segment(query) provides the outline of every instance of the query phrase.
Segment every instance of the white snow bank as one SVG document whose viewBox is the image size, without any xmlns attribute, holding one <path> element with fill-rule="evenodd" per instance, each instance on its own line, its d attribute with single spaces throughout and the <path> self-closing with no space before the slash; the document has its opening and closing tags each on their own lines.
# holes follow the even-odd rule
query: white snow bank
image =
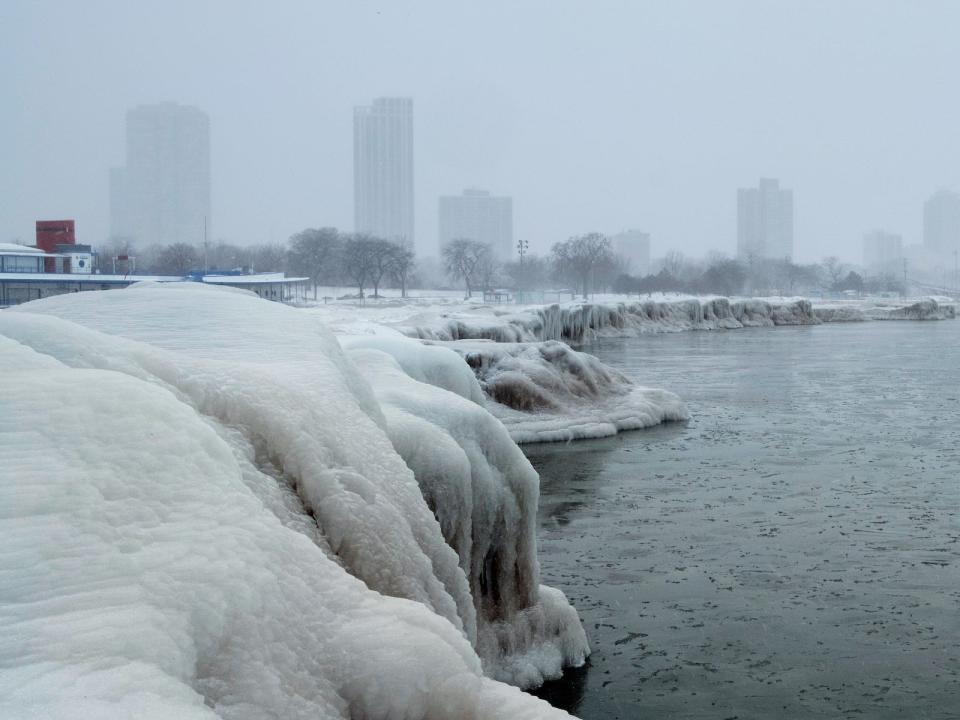
<svg viewBox="0 0 960 720">
<path fill-rule="evenodd" d="M 86 717 L 557 717 L 565 715 L 509 687 L 487 680 L 471 642 L 484 652 L 484 662 L 519 682 L 556 673 L 563 658 L 576 657 L 582 633 L 575 614 L 557 592 L 538 587 L 534 543 L 518 539 L 515 574 L 523 592 L 502 606 L 503 621 L 528 631 L 511 633 L 495 655 L 484 650 L 486 614 L 478 636 L 476 608 L 497 601 L 494 593 L 474 597 L 460 557 L 449 547 L 412 474 L 389 442 L 390 415 L 315 317 L 244 294 L 200 286 L 169 286 L 55 297 L 0 314 L 0 362 L 5 412 L 2 416 L 0 507 L 5 543 L 0 554 L 1 716 Z M 484 434 L 482 421 L 475 432 L 481 474 L 496 466 L 489 494 L 499 497 L 515 492 L 514 466 L 495 458 L 516 448 Z M 482 522 L 507 516 L 506 504 L 461 509 L 481 547 L 496 531 Z M 536 509 L 536 494 L 517 507 L 525 528 Z M 463 451 L 429 458 L 435 463 L 458 462 Z M 446 489 L 454 496 L 467 497 L 458 477 Z M 444 518 L 456 525 L 456 503 L 448 503 Z M 494 565 L 508 562 L 494 552 L 487 556 Z"/>
<path fill-rule="evenodd" d="M 737 300 L 715 297 L 665 301 L 658 300 L 608 303 L 586 303 L 578 302 L 507 309 L 490 306 L 483 306 L 460 312 L 424 313 L 407 318 L 393 326 L 408 336 L 435 340 L 490 339 L 499 342 L 528 342 L 542 340 L 564 340 L 578 344 L 596 335 L 633 335 L 654 332 L 673 332 L 691 330 L 735 329 L 750 326 L 817 324 L 810 302 L 800 298 L 773 300 L 751 299 Z"/>
</svg>

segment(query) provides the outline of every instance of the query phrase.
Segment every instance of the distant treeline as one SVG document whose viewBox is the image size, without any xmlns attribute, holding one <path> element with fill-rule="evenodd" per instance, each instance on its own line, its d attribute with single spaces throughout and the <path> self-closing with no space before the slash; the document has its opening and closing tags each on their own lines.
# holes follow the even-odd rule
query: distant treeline
<svg viewBox="0 0 960 720">
<path fill-rule="evenodd" d="M 136 249 L 128 243 L 115 243 L 100 250 L 100 272 L 111 272 L 111 257 L 123 255 L 136 256 L 136 274 L 183 275 L 197 271 L 281 272 L 310 279 L 315 297 L 320 286 L 355 287 L 357 296 L 378 295 L 382 287 L 399 288 L 404 296 L 411 285 L 434 288 L 463 287 L 467 294 L 499 288 L 527 291 L 561 289 L 585 296 L 592 292 L 635 294 L 666 292 L 730 295 L 786 295 L 831 292 L 902 292 L 902 280 L 892 273 L 865 277 L 831 256 L 818 263 L 802 265 L 790 261 L 758 258 L 733 259 L 716 253 L 704 259 L 689 258 L 673 250 L 655 264 L 656 272 L 641 275 L 632 271 L 628 260 L 614 252 L 609 239 L 600 233 L 589 233 L 555 243 L 547 256 L 525 253 L 510 259 L 498 257 L 491 246 L 469 238 L 455 239 L 442 248 L 440 260 L 418 261 L 410 244 L 359 233 L 343 233 L 332 227 L 303 229 L 285 242 L 243 247 L 222 242 L 202 247 L 181 243 Z"/>
</svg>

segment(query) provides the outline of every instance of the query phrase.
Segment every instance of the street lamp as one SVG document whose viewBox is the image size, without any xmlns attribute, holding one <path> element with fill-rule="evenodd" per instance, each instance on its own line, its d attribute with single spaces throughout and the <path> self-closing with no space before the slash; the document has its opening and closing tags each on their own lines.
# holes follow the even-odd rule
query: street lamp
<svg viewBox="0 0 960 720">
<path fill-rule="evenodd" d="M 517 241 L 517 250 L 520 260 L 520 271 L 519 284 L 523 285 L 524 277 L 524 259 L 529 247 L 528 241 L 521 239 Z M 522 295 L 522 287 L 519 288 Z"/>
</svg>

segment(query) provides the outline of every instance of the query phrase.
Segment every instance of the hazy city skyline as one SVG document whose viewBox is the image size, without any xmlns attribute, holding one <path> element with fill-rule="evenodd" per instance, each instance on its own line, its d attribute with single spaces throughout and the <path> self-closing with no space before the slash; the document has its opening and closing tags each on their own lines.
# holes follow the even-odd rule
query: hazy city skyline
<svg viewBox="0 0 960 720">
<path fill-rule="evenodd" d="M 507 188 L 516 200 L 514 234 L 538 253 L 572 234 L 637 226 L 651 233 L 655 257 L 672 248 L 696 256 L 714 249 L 736 255 L 736 189 L 773 176 L 795 192 L 796 259 L 807 262 L 832 253 L 859 261 L 864 233 L 879 226 L 903 236 L 904 246 L 922 243 L 923 203 L 940 188 L 960 188 L 960 108 L 951 90 L 960 52 L 954 38 L 960 7 L 953 4 L 720 2 L 627 3 L 549 3 L 458 5 L 430 2 L 407 6 L 359 2 L 346 5 L 169 2 L 149 8 L 119 3 L 14 2 L 0 8 L 0 85 L 12 111 L 0 119 L 7 150 L 0 171 L 0 241 L 30 240 L 36 218 L 76 218 L 78 241 L 97 244 L 109 237 L 108 169 L 123 163 L 125 113 L 137 105 L 171 101 L 201 108 L 211 118 L 215 237 L 243 244 L 281 240 L 309 225 L 353 226 L 352 108 L 383 96 L 412 97 L 417 108 L 415 176 L 417 246 L 436 247 L 436 198 L 467 186 Z"/>
</svg>

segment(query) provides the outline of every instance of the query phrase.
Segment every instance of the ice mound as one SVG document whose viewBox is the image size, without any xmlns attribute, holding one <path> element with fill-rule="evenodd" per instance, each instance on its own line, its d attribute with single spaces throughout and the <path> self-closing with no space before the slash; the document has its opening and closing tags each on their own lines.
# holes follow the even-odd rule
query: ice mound
<svg viewBox="0 0 960 720">
<path fill-rule="evenodd" d="M 477 610 L 477 649 L 488 675 L 522 686 L 535 686 L 557 675 L 560 667 L 583 664 L 589 648 L 575 612 L 560 592 L 538 585 L 534 509 L 538 504 L 539 478 L 500 422 L 484 409 L 477 382 L 462 359 L 445 348 L 430 347 L 405 339 L 384 343 L 379 350 L 370 340 L 345 343 L 352 361 L 371 384 L 385 414 L 389 437 L 416 477 L 429 507 L 437 517 L 445 539 L 456 551 L 469 582 Z M 469 383 L 475 390 L 453 394 L 438 386 L 415 379 L 407 367 L 449 364 L 451 372 L 440 377 L 460 389 Z M 448 363 L 432 359 L 443 355 Z"/>
<path fill-rule="evenodd" d="M 515 689 L 483 677 L 483 667 L 521 682 L 557 673 L 564 658 L 576 658 L 582 634 L 576 615 L 558 592 L 538 587 L 533 540 L 516 539 L 517 571 L 533 570 L 509 586 L 488 570 L 478 599 L 463 568 L 474 564 L 454 553 L 412 473 L 388 438 L 394 408 L 384 407 L 321 323 L 298 311 L 218 287 L 170 286 L 53 297 L 0 314 L 0 364 L 5 404 L 0 487 L 5 545 L 0 553 L 0 627 L 4 627 L 0 716 L 75 717 L 495 718 L 567 716 Z M 487 510 L 444 504 L 444 519 L 451 527 L 470 519 L 470 545 L 492 542 L 498 517 L 506 518 L 516 501 L 520 530 L 532 523 L 537 497 L 522 494 L 528 478 L 509 477 L 511 443 L 486 448 L 482 423 L 474 430 L 488 495 L 522 497 Z M 488 613 L 478 622 L 477 608 L 495 602 L 494 577 L 500 593 L 518 591 L 499 611 L 512 633 L 488 633 Z M 475 498 L 457 479 L 445 488 L 452 496 Z M 499 639 L 497 654 L 485 649 L 490 636 Z M 457 403 L 477 404 L 435 387 Z"/>
<path fill-rule="evenodd" d="M 591 355 L 573 350 L 562 342 L 550 341 L 541 343 L 505 344 L 481 341 L 461 341 L 446 344 L 461 354 L 475 373 L 483 389 L 493 402 L 487 404 L 491 413 L 502 421 L 515 441 L 521 443 L 569 440 L 610 436 L 620 431 L 649 427 L 663 422 L 689 419 L 683 400 L 672 392 L 635 385 L 624 375 Z"/>
<path fill-rule="evenodd" d="M 452 341 L 468 339 L 488 339 L 503 343 L 509 343 L 557 340 L 580 343 L 598 335 L 632 335 L 655 332 L 675 332 L 693 330 L 735 329 L 750 326 L 816 324 L 820 322 L 814 314 L 810 302 L 801 298 L 732 300 L 722 297 L 709 298 L 690 298 L 672 301 L 654 300 L 630 302 L 574 302 L 541 306 L 532 306 L 510 311 L 480 307 L 464 312 L 414 316 L 396 324 L 396 329 L 409 336 L 424 339 Z"/>
</svg>

